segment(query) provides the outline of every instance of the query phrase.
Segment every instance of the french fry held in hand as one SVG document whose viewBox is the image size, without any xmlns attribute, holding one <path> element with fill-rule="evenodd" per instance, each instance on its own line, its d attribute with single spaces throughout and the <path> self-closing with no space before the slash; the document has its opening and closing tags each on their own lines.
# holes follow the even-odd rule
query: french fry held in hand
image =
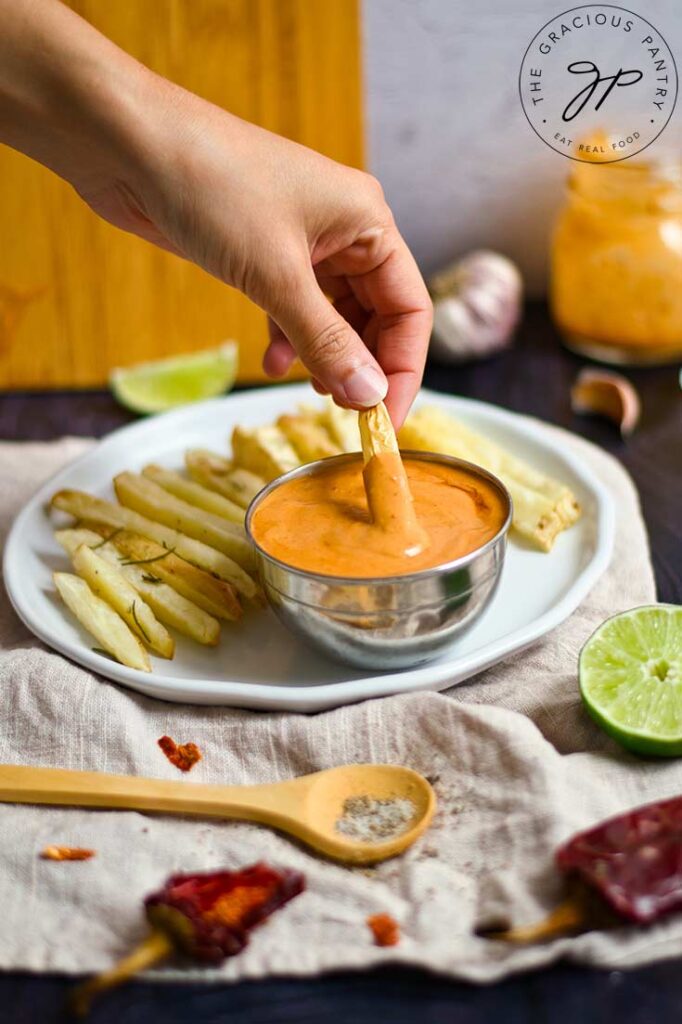
<svg viewBox="0 0 682 1024">
<path fill-rule="evenodd" d="M 99 556 L 116 567 L 147 603 L 159 621 L 199 644 L 215 647 L 220 637 L 220 623 L 216 618 L 184 597 L 153 573 L 153 565 L 146 570 L 144 566 L 126 565 L 121 564 L 121 555 L 110 541 L 104 540 L 101 534 L 92 530 L 80 528 L 55 531 L 55 538 L 71 557 L 82 544 L 96 549 Z M 102 532 L 111 534 L 115 531 L 100 526 Z"/>
<path fill-rule="evenodd" d="M 242 616 L 242 608 L 235 589 L 232 585 L 216 578 L 178 557 L 173 551 L 130 531 L 118 530 L 110 534 L 110 543 L 114 545 L 121 557 L 120 567 L 132 566 L 140 568 L 160 579 L 197 606 L 217 618 L 229 621 L 238 621 Z M 98 524 L 92 524 L 91 528 L 99 532 Z M 107 536 L 106 528 L 102 535 Z"/>
<path fill-rule="evenodd" d="M 276 424 L 292 445 L 302 462 L 310 462 L 340 454 L 342 450 L 339 445 L 334 442 L 324 427 L 315 420 L 304 415 L 281 415 Z"/>
<path fill-rule="evenodd" d="M 402 447 L 448 454 L 474 462 L 498 476 L 509 490 L 514 504 L 513 523 L 515 529 L 542 550 L 549 551 L 559 533 L 578 519 L 581 513 L 579 504 L 568 487 L 534 469 L 493 442 L 471 431 L 438 408 L 425 406 L 410 415 L 398 436 Z"/>
<path fill-rule="evenodd" d="M 68 513 L 81 521 L 90 521 L 99 525 L 132 531 L 161 545 L 168 551 L 173 551 L 182 559 L 212 575 L 232 585 L 246 598 L 257 599 L 260 592 L 256 583 L 235 561 L 213 548 L 164 525 L 149 519 L 130 509 L 76 490 L 63 490 L 56 493 L 51 500 L 52 507 Z"/>
<path fill-rule="evenodd" d="M 54 583 L 61 598 L 79 622 L 94 638 L 102 649 L 123 665 L 146 672 L 151 672 L 151 663 L 147 652 L 141 643 L 117 613 L 103 600 L 94 594 L 86 582 L 78 576 L 69 573 L 57 572 L 53 574 Z"/>
<path fill-rule="evenodd" d="M 236 467 L 227 459 L 206 449 L 193 449 L 185 452 L 185 463 L 189 474 L 198 484 L 227 498 L 244 509 L 248 508 L 251 501 L 265 485 L 265 480 L 242 467 Z"/>
<path fill-rule="evenodd" d="M 114 477 L 114 488 L 119 502 L 148 518 L 161 523 L 217 550 L 231 558 L 248 571 L 256 568 L 255 554 L 246 536 L 244 528 L 194 506 L 166 491 L 151 480 L 131 472 L 123 472 Z"/>
<path fill-rule="evenodd" d="M 245 510 L 240 506 L 222 495 L 215 492 L 192 480 L 188 480 L 176 472 L 153 465 L 148 465 L 142 470 L 142 475 L 160 486 L 171 494 L 197 507 L 233 523 L 244 526 Z"/>
<path fill-rule="evenodd" d="M 159 623 L 151 609 L 119 570 L 86 545 L 84 544 L 77 548 L 72 557 L 73 566 L 78 574 L 89 586 L 92 591 L 114 609 L 128 626 L 149 649 L 162 657 L 170 659 L 174 656 L 174 641 L 164 626 Z"/>
<path fill-rule="evenodd" d="M 236 464 L 260 476 L 267 482 L 301 465 L 300 459 L 282 431 L 277 426 L 270 426 L 248 429 L 236 426 L 232 434 L 232 443 L 233 457 Z"/>
<path fill-rule="evenodd" d="M 363 475 L 370 514 L 374 523 L 386 532 L 400 537 L 401 547 L 421 549 L 427 544 L 427 538 L 417 519 L 406 473 L 399 450 L 395 432 L 384 403 L 382 402 L 375 407 L 359 412 L 358 417 L 364 466 Z"/>
</svg>

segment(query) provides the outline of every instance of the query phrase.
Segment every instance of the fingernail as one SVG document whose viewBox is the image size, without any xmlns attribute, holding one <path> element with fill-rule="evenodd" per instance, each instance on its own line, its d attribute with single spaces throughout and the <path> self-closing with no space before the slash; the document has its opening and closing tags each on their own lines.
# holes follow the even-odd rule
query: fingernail
<svg viewBox="0 0 682 1024">
<path fill-rule="evenodd" d="M 384 375 L 372 366 L 361 366 L 354 370 L 343 382 L 343 386 L 346 399 L 350 404 L 365 407 L 372 407 L 384 399 L 388 390 L 388 383 Z"/>
</svg>

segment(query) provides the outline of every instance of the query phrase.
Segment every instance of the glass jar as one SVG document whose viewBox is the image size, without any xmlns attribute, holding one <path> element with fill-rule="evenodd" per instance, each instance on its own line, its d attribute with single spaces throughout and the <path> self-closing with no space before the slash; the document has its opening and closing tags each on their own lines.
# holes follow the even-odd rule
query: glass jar
<svg viewBox="0 0 682 1024">
<path fill-rule="evenodd" d="M 550 299 L 553 316 L 569 348 L 608 363 L 638 365 L 677 361 L 682 355 L 682 167 L 679 162 L 662 165 L 631 160 L 606 164 L 579 163 L 569 178 L 568 197 L 556 223 L 552 241 Z"/>
</svg>

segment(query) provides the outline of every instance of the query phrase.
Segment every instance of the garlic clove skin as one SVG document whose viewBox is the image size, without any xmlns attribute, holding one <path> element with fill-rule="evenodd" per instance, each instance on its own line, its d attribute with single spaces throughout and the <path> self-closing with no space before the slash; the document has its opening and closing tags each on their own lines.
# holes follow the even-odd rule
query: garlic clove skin
<svg viewBox="0 0 682 1024">
<path fill-rule="evenodd" d="M 434 302 L 434 324 L 430 352 L 442 361 L 455 363 L 489 356 L 507 346 L 511 341 L 513 332 L 520 318 L 523 292 L 521 275 L 515 265 L 507 258 L 495 253 L 483 250 L 472 253 L 432 278 L 429 285 Z"/>
<path fill-rule="evenodd" d="M 641 412 L 641 404 L 638 393 L 630 381 L 622 375 L 608 371 L 587 367 L 580 372 L 571 390 L 571 405 L 573 412 L 580 414 L 598 414 L 610 419 L 619 426 L 622 437 L 628 437 L 634 430 L 639 420 Z"/>
</svg>

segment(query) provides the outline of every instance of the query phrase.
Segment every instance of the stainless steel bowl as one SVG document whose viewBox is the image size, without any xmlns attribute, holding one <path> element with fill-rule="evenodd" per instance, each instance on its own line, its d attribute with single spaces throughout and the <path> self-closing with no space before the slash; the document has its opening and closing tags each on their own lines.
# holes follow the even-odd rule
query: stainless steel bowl
<svg viewBox="0 0 682 1024">
<path fill-rule="evenodd" d="M 379 578 L 347 578 L 314 573 L 287 565 L 275 558 L 255 541 L 251 528 L 254 511 L 274 489 L 295 478 L 315 473 L 321 465 L 334 461 L 344 463 L 361 460 L 361 453 L 346 454 L 308 464 L 275 479 L 252 500 L 246 515 L 246 531 L 256 549 L 260 574 L 268 601 L 284 625 L 303 640 L 334 659 L 359 668 L 386 670 L 417 666 L 436 657 L 455 640 L 461 638 L 481 616 L 496 591 L 504 560 L 507 534 L 512 516 L 512 499 L 503 484 L 490 473 L 466 461 L 444 455 L 421 452 L 404 452 L 402 456 L 464 469 L 494 485 L 508 513 L 501 528 L 489 542 L 465 556 L 436 567 L 411 574 Z"/>
</svg>

